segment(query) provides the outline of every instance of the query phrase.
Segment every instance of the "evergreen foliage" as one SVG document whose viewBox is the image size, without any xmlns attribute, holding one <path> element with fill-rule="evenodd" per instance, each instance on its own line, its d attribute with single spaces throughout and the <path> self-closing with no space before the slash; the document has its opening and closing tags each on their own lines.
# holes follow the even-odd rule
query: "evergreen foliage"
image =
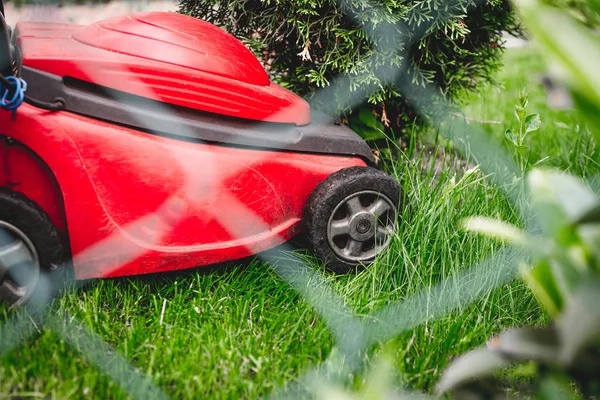
<svg viewBox="0 0 600 400">
<path fill-rule="evenodd" d="M 206 20 L 220 26 L 245 42 L 264 63 L 277 82 L 310 99 L 316 89 L 329 86 L 335 81 L 330 96 L 317 96 L 313 98 L 313 105 L 327 110 L 347 112 L 368 104 L 386 124 L 389 119 L 392 127 L 402 126 L 407 119 L 412 119 L 414 104 L 423 98 L 421 88 L 433 84 L 446 99 L 457 99 L 461 92 L 475 89 L 479 83 L 490 81 L 500 63 L 503 30 L 520 35 L 520 28 L 507 0 L 200 0 L 181 0 L 179 12 Z"/>
</svg>

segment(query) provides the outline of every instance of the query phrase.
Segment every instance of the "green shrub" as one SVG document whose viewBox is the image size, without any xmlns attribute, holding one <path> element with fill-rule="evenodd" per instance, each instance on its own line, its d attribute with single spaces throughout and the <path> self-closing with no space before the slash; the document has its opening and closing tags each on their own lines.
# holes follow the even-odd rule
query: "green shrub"
<svg viewBox="0 0 600 400">
<path fill-rule="evenodd" d="M 502 31 L 520 34 L 520 29 L 508 2 L 504 0 L 413 0 L 400 2 L 396 0 L 350 1 L 342 0 L 181 0 L 179 12 L 206 20 L 222 27 L 245 42 L 267 66 L 276 81 L 311 100 L 314 106 L 334 112 L 341 111 L 346 112 L 368 104 L 385 124 L 389 119 L 391 127 L 401 126 L 414 115 L 409 105 L 420 100 L 420 88 L 427 84 L 435 85 L 446 99 L 455 100 L 462 91 L 475 89 L 481 82 L 490 81 L 499 64 L 502 51 Z M 330 86 L 337 79 L 338 84 L 332 90 L 331 96 L 311 96 L 318 88 Z M 404 70 L 399 76 L 394 76 L 394 72 Z M 356 100 L 349 101 L 352 94 Z"/>
</svg>

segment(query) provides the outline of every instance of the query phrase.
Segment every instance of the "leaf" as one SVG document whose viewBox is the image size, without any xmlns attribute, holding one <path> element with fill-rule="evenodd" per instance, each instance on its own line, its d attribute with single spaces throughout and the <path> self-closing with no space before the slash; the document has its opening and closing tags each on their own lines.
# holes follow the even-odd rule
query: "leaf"
<svg viewBox="0 0 600 400">
<path fill-rule="evenodd" d="M 455 360 L 444 372 L 436 388 L 438 393 L 445 393 L 459 387 L 464 384 L 475 379 L 480 378 L 489 374 L 495 370 L 509 365 L 509 362 L 496 353 L 485 348 L 480 348 L 467 353 Z"/>
<path fill-rule="evenodd" d="M 528 104 L 528 94 L 525 88 L 521 88 L 519 95 L 519 100 L 521 107 L 522 108 L 526 108 Z"/>
<path fill-rule="evenodd" d="M 590 209 L 596 205 L 598 201 L 596 194 L 587 187 L 578 179 L 564 173 L 536 168 L 529 173 L 527 179 L 528 183 L 533 199 L 538 205 L 549 204 L 555 205 L 562 211 L 569 222 L 576 222 Z M 560 216 L 552 215 L 543 217 L 555 218 Z"/>
<path fill-rule="evenodd" d="M 590 7 L 595 13 L 600 14 L 600 0 L 589 0 L 587 3 Z"/>
<path fill-rule="evenodd" d="M 600 143 L 600 104 L 594 103 L 592 99 L 589 98 L 575 90 L 572 90 L 572 95 L 577 108 L 587 119 L 593 128 L 589 130 L 594 136 L 596 143 Z"/>
<path fill-rule="evenodd" d="M 557 287 L 561 295 L 564 300 L 568 299 L 582 282 L 582 277 L 580 272 L 567 256 L 564 254 L 556 254 L 555 257 L 548 260 L 549 266 Z M 566 249 L 562 250 L 566 252 Z"/>
<path fill-rule="evenodd" d="M 356 400 L 356 396 L 351 393 L 347 392 L 342 388 L 337 386 L 329 385 L 322 385 L 317 388 L 316 392 L 315 399 L 320 400 L 320 399 L 327 400 Z"/>
<path fill-rule="evenodd" d="M 516 330 L 510 330 L 502 333 L 493 340 L 490 349 L 500 354 L 503 358 L 521 362 L 522 361 L 535 361 L 547 364 L 554 363 L 558 359 L 559 351 L 559 338 L 556 329 L 552 327 L 545 327 L 541 328 L 535 327 L 527 327 Z"/>
<path fill-rule="evenodd" d="M 371 128 L 365 125 L 359 121 L 352 121 L 349 125 L 352 130 L 353 130 L 366 141 L 373 141 L 377 140 L 386 139 L 387 135 L 383 131 Z"/>
<path fill-rule="evenodd" d="M 377 119 L 373 113 L 369 109 L 365 108 L 360 108 L 358 115 L 358 119 L 365 125 L 370 128 L 375 130 L 384 131 L 384 125 L 379 121 Z"/>
<path fill-rule="evenodd" d="M 560 361 L 566 365 L 571 365 L 584 347 L 589 344 L 597 342 L 600 336 L 600 282 L 596 279 L 584 285 L 570 297 L 567 299 L 564 312 L 557 320 L 557 325 L 562 345 L 560 356 Z"/>
<path fill-rule="evenodd" d="M 509 141 L 515 145 L 517 145 L 517 138 L 513 131 L 511 129 L 507 129 L 505 132 L 505 136 Z"/>
<path fill-rule="evenodd" d="M 386 398 L 390 390 L 393 386 L 394 370 L 394 365 L 393 348 L 390 346 L 384 350 L 380 356 L 378 356 L 372 368 L 367 377 L 366 383 L 362 389 L 363 398 L 368 399 L 382 399 Z"/>
<path fill-rule="evenodd" d="M 382 123 L 378 121 L 371 111 L 366 108 L 361 108 L 358 113 L 352 115 L 349 121 L 349 126 L 366 141 L 372 141 L 385 139 L 389 138 L 385 132 L 385 129 Z"/>
<path fill-rule="evenodd" d="M 533 269 L 529 269 L 525 268 L 521 270 L 522 277 L 538 300 L 551 316 L 557 316 L 562 309 L 563 305 L 563 297 L 556 283 L 549 264 L 544 260 L 536 265 Z"/>
<path fill-rule="evenodd" d="M 529 152 L 529 147 L 525 145 L 515 145 L 515 147 L 517 151 L 522 158 L 524 158 L 526 157 L 528 152 Z"/>
<path fill-rule="evenodd" d="M 385 139 L 387 138 L 387 136 L 383 131 L 377 130 L 364 130 L 360 132 L 360 134 L 366 142 L 367 141 L 373 141 Z"/>
<path fill-rule="evenodd" d="M 463 227 L 468 231 L 480 233 L 491 237 L 521 245 L 527 243 L 527 239 L 521 230 L 513 225 L 494 219 L 483 217 L 470 217 L 463 220 Z"/>
<path fill-rule="evenodd" d="M 517 366 L 510 371 L 510 375 L 514 377 L 521 378 L 533 378 L 537 377 L 538 371 L 537 364 L 531 361 Z"/>
<path fill-rule="evenodd" d="M 538 394 L 537 398 L 541 400 L 570 400 L 576 398 L 575 394 L 572 391 L 569 382 L 560 382 L 556 380 L 556 377 L 547 377 L 542 380 L 540 385 Z"/>
<path fill-rule="evenodd" d="M 525 119 L 525 132 L 526 134 L 530 132 L 536 131 L 540 128 L 541 124 L 541 119 L 539 115 L 540 114 L 529 114 Z"/>
<path fill-rule="evenodd" d="M 576 222 L 578 224 L 600 224 L 600 201 L 581 214 L 579 218 Z"/>
</svg>

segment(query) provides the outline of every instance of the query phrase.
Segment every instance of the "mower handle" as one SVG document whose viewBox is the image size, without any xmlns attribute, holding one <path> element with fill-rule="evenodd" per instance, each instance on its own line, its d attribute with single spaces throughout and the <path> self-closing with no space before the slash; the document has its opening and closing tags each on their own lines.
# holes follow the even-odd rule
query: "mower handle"
<svg viewBox="0 0 600 400">
<path fill-rule="evenodd" d="M 0 74 L 7 76 L 12 74 L 12 56 L 10 40 L 10 30 L 5 20 L 3 0 L 0 0 Z"/>
</svg>

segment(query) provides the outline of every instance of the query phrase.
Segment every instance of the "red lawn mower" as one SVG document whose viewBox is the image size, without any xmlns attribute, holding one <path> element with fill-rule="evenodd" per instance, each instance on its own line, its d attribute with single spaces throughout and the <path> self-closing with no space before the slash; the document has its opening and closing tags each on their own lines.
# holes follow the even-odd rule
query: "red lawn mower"
<svg viewBox="0 0 600 400">
<path fill-rule="evenodd" d="M 303 230 L 313 250 L 331 270 L 344 273 L 369 264 L 388 245 L 396 230 L 396 220 L 402 197 L 397 181 L 372 167 L 373 155 L 366 143 L 350 129 L 311 112 L 309 105 L 301 98 L 272 82 L 259 62 L 243 44 L 222 29 L 192 17 L 171 13 L 139 13 L 108 19 L 88 26 L 60 23 L 18 23 L 13 30 L 6 25 L 0 0 L 0 129 L 0 301 L 19 305 L 28 302 L 41 286 L 40 281 L 60 281 L 67 259 L 77 279 L 112 277 L 177 270 L 243 258 L 277 246 Z"/>
</svg>

